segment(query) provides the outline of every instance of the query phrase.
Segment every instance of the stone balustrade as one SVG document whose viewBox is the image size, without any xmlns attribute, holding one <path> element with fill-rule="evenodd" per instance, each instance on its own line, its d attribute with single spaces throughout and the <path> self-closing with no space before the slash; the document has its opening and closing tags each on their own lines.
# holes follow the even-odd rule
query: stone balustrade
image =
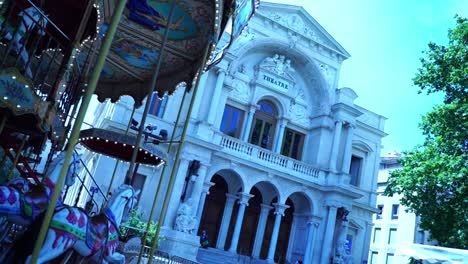
<svg viewBox="0 0 468 264">
<path fill-rule="evenodd" d="M 240 157 L 244 157 L 256 163 L 277 169 L 282 172 L 290 174 L 316 182 L 324 182 L 325 178 L 325 172 L 305 162 L 299 161 L 279 154 L 274 152 L 226 135 L 222 134 L 219 144 L 223 149 L 224 152 L 236 154 Z"/>
</svg>

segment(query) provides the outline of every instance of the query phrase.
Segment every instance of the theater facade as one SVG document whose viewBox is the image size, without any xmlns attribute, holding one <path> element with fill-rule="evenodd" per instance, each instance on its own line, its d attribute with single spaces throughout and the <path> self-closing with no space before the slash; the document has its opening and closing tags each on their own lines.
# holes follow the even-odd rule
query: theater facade
<svg viewBox="0 0 468 264">
<path fill-rule="evenodd" d="M 167 162 L 168 168 L 163 176 L 163 190 L 157 199 L 156 220 L 167 188 L 171 168 L 175 165 L 177 169 L 166 218 L 160 220 L 165 238 L 160 249 L 183 255 L 203 263 L 212 263 L 213 256 L 228 259 L 239 254 L 260 262 L 293 262 L 300 260 L 306 263 L 365 263 L 368 257 L 373 214 L 375 213 L 376 187 L 382 136 L 384 138 L 384 117 L 354 103 L 358 95 L 350 88 L 338 88 L 341 64 L 351 56 L 316 20 L 301 7 L 262 2 L 258 11 L 222 61 L 203 75 L 189 120 L 188 133 L 177 165 L 171 158 Z M 182 87 L 174 95 L 160 100 L 153 98 L 147 123 L 171 132 L 176 129 L 176 141 L 183 127 L 173 127 L 182 103 L 181 118 L 185 117 L 192 91 L 185 96 Z M 123 97 L 117 104 L 105 103 L 96 107 L 94 126 L 125 132 L 133 110 L 133 100 Z M 161 174 L 161 168 L 139 167 L 134 183 L 142 192 L 139 203 L 140 210 L 148 216 Z M 97 177 L 104 191 L 108 186 L 115 164 L 115 160 L 102 156 L 92 156 L 94 175 L 109 175 Z M 117 166 L 114 187 L 123 182 L 128 165 Z M 199 249 L 199 236 L 203 230 L 208 235 L 209 245 L 207 249 Z M 140 118 L 142 109 L 137 109 L 133 115 L 136 120 Z M 168 156 L 176 156 L 173 149 Z"/>
</svg>

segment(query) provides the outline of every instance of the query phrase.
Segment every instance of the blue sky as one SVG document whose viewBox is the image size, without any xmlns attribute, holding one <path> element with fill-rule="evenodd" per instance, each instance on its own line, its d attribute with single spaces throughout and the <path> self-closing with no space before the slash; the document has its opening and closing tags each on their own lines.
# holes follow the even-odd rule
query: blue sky
<svg viewBox="0 0 468 264">
<path fill-rule="evenodd" d="M 342 65 L 339 87 L 349 87 L 355 90 L 358 95 L 357 104 L 384 116 L 388 118 L 385 130 L 389 135 L 383 139 L 382 155 L 394 150 L 399 151 L 410 149 L 414 146 L 423 142 L 423 137 L 418 127 L 422 115 L 427 112 L 436 104 L 441 102 L 442 95 L 435 95 L 417 94 L 417 87 L 413 86 L 411 80 L 420 64 L 419 60 L 429 41 L 440 43 L 447 43 L 447 30 L 455 25 L 454 14 L 468 17 L 468 1 L 464 0 L 268 0 L 274 2 L 295 5 L 302 5 L 352 56 Z"/>
</svg>

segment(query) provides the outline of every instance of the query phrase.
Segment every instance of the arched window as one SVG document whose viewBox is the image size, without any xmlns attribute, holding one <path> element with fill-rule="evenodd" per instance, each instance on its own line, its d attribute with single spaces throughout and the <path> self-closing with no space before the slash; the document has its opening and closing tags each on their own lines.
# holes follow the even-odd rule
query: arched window
<svg viewBox="0 0 468 264">
<path fill-rule="evenodd" d="M 263 100 L 259 102 L 259 109 L 255 112 L 249 143 L 260 146 L 267 149 L 272 149 L 273 141 L 277 119 L 277 111 L 275 106 L 271 102 Z"/>
<path fill-rule="evenodd" d="M 149 110 L 148 113 L 156 116 L 162 118 L 164 114 L 168 99 L 168 96 L 164 96 L 162 99 L 158 97 L 157 93 L 154 93 L 152 97 Z"/>
</svg>

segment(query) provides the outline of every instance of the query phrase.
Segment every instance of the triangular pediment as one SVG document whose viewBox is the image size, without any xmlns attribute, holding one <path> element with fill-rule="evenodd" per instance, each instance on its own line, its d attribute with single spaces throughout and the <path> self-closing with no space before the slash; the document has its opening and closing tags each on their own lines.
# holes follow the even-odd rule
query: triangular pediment
<svg viewBox="0 0 468 264">
<path fill-rule="evenodd" d="M 350 58 L 350 54 L 326 31 L 303 7 L 298 6 L 265 2 L 262 1 L 258 10 L 257 14 L 271 20 L 276 23 L 300 35 L 305 38 L 324 46 L 340 54 L 346 58 Z"/>
</svg>

